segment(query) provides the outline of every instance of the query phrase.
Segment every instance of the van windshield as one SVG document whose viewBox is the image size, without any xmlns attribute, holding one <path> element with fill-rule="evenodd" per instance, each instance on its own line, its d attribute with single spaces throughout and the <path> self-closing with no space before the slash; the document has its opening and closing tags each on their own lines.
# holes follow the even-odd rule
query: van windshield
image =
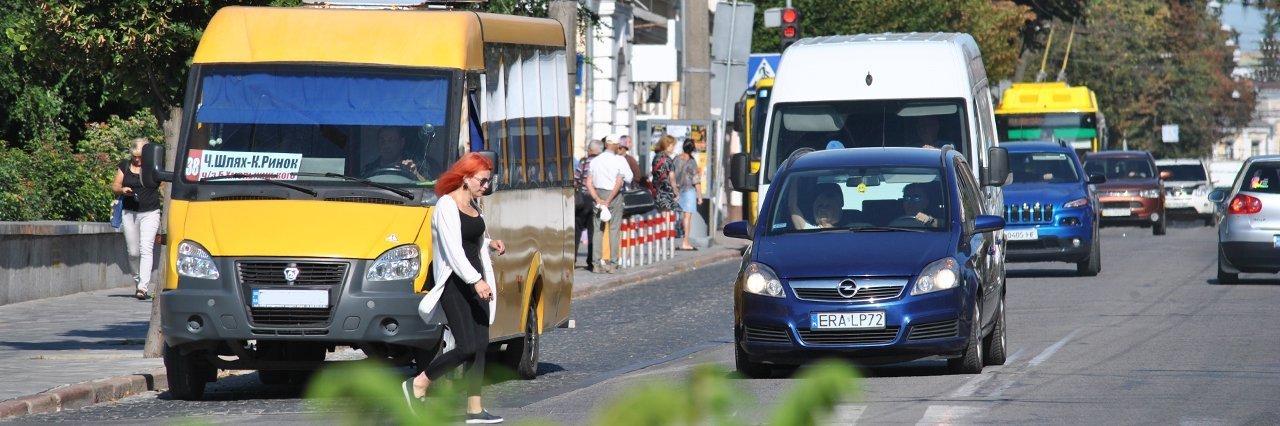
<svg viewBox="0 0 1280 426">
<path fill-rule="evenodd" d="M 940 169 L 916 167 L 857 167 L 798 171 L 788 175 L 774 199 L 768 233 L 775 234 L 840 230 L 866 232 L 904 231 L 913 232 L 942 231 L 948 229 L 949 197 L 944 189 Z"/>
<path fill-rule="evenodd" d="M 771 182 L 781 163 L 796 150 L 807 147 L 816 150 L 863 147 L 928 147 L 939 148 L 944 145 L 951 145 L 961 153 L 968 154 L 968 137 L 964 100 L 949 99 L 832 101 L 778 104 L 770 128 L 767 157 L 764 167 L 764 183 Z"/>
<path fill-rule="evenodd" d="M 450 103 L 450 72 L 429 70 L 400 71 L 302 65 L 283 65 L 267 67 L 205 67 L 198 77 L 193 130 L 179 164 L 185 182 L 213 180 L 221 184 L 251 184 L 258 176 L 279 180 L 291 180 L 338 184 L 346 181 L 325 174 L 347 175 L 385 184 L 410 186 L 431 184 L 449 163 L 451 141 L 448 122 Z"/>
</svg>

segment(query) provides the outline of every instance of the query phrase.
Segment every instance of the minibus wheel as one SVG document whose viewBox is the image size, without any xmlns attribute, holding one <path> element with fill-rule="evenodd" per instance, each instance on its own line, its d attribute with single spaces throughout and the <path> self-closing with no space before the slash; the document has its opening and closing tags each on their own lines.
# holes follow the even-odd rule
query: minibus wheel
<svg viewBox="0 0 1280 426">
<path fill-rule="evenodd" d="M 183 355 L 180 350 L 170 346 L 166 343 L 163 348 L 163 362 L 165 366 L 170 395 L 173 399 L 193 401 L 201 399 L 207 382 L 216 380 L 216 369 L 204 359 L 204 352 L 195 350 Z"/>
</svg>

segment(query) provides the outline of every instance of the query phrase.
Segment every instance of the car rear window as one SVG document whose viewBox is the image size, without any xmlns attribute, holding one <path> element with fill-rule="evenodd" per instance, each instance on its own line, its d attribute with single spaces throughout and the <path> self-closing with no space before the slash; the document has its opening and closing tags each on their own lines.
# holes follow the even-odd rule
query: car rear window
<svg viewBox="0 0 1280 426">
<path fill-rule="evenodd" d="M 1280 163 L 1270 162 L 1264 163 L 1255 163 L 1250 165 L 1244 177 L 1241 188 L 1242 191 L 1265 193 L 1280 193 Z"/>
<path fill-rule="evenodd" d="M 1202 166 L 1194 164 L 1186 164 L 1182 165 L 1170 165 L 1158 166 L 1161 172 L 1168 171 L 1172 173 L 1172 177 L 1167 180 L 1174 181 L 1203 181 L 1207 180 L 1206 173 Z"/>
</svg>

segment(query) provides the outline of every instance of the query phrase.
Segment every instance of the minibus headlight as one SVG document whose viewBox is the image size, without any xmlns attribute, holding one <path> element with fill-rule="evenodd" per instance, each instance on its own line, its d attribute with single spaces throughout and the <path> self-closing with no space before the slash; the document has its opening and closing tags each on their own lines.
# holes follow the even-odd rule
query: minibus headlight
<svg viewBox="0 0 1280 426">
<path fill-rule="evenodd" d="M 759 263 L 751 263 L 747 268 L 744 274 L 744 283 L 743 288 L 745 292 L 760 295 L 774 297 L 784 297 L 780 281 L 775 273 L 769 267 Z"/>
<path fill-rule="evenodd" d="M 389 250 L 380 255 L 369 268 L 366 277 L 366 281 L 385 281 L 411 279 L 416 277 L 421 269 L 421 256 L 420 249 L 415 245 L 404 245 Z"/>
<path fill-rule="evenodd" d="M 197 243 L 188 240 L 184 240 L 178 246 L 177 267 L 177 271 L 180 276 L 207 279 L 218 279 L 220 275 L 219 270 L 207 250 Z"/>
<path fill-rule="evenodd" d="M 911 291 L 912 295 L 924 294 L 953 288 L 957 287 L 959 283 L 959 266 L 957 261 L 953 258 L 947 257 L 933 262 L 922 269 Z"/>
</svg>

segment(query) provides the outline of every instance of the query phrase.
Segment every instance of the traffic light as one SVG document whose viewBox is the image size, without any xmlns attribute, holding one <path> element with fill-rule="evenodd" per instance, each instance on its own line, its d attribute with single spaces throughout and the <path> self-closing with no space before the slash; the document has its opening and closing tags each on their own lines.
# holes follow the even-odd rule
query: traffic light
<svg viewBox="0 0 1280 426">
<path fill-rule="evenodd" d="M 781 47 L 780 51 L 785 51 L 786 48 L 797 41 L 801 38 L 801 32 L 800 23 L 801 15 L 799 11 L 793 8 L 783 8 L 781 15 L 781 20 L 780 33 Z"/>
</svg>

